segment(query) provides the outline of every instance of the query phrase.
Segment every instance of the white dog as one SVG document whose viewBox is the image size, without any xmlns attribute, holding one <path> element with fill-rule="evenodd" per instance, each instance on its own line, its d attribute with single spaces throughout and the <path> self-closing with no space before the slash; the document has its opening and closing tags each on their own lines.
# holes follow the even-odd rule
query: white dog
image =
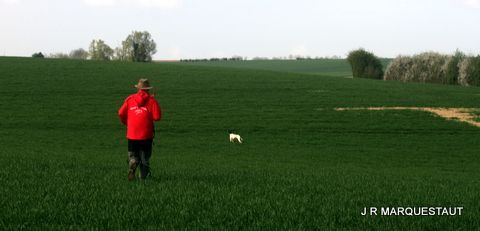
<svg viewBox="0 0 480 231">
<path fill-rule="evenodd" d="M 229 130 L 228 133 L 229 131 L 229 140 L 230 142 L 234 142 L 236 141 L 240 143 L 242 143 L 243 140 L 240 135 L 236 134 Z"/>
</svg>

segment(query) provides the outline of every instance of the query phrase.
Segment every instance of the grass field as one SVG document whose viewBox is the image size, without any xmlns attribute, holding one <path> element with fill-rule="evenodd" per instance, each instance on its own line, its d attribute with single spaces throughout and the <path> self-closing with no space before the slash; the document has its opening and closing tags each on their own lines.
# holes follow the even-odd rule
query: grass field
<svg viewBox="0 0 480 231">
<path fill-rule="evenodd" d="M 480 155 L 480 129 L 461 122 L 448 121 L 424 112 L 408 111 L 334 111 L 336 107 L 397 106 L 460 107 L 478 107 L 480 88 L 342 78 L 256 70 L 169 64 L 150 64 L 16 58 L 0 58 L 0 92 L 2 99 L 0 114 L 0 184 L 0 229 L 121 229 L 280 230 L 334 229 L 339 230 L 473 230 L 480 229 Z M 152 161 L 154 179 L 143 182 L 127 182 L 127 174 L 125 129 L 119 122 L 116 112 L 126 96 L 134 92 L 133 86 L 140 77 L 148 77 L 155 87 L 156 97 L 163 109 L 163 119 L 158 125 Z M 408 217 L 360 216 L 363 207 L 371 206 L 464 206 L 463 216 Z M 246 141 L 243 145 L 229 144 L 226 131 L 233 127 Z"/>
<path fill-rule="evenodd" d="M 215 67 L 224 67 L 248 69 L 268 70 L 275 71 L 295 73 L 315 74 L 327 76 L 348 77 L 352 77 L 351 67 L 350 66 L 346 59 L 318 59 L 316 60 L 259 60 L 237 61 L 220 61 L 184 62 L 180 63 L 186 65 L 191 65 Z M 382 63 L 385 69 L 391 59 L 389 59 L 382 59 Z"/>
</svg>

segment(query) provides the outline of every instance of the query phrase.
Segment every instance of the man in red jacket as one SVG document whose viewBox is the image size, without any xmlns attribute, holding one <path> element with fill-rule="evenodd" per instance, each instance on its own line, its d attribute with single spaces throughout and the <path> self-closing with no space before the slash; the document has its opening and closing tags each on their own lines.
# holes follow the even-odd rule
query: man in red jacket
<svg viewBox="0 0 480 231">
<path fill-rule="evenodd" d="M 152 151 L 152 143 L 154 135 L 154 121 L 159 121 L 161 118 L 161 109 L 159 105 L 152 95 L 148 92 L 152 88 L 149 83 L 148 79 L 140 79 L 137 85 L 134 86 L 138 89 L 138 92 L 127 97 L 118 112 L 121 122 L 127 126 L 128 152 L 128 163 L 129 165 L 128 180 L 131 181 L 135 179 L 135 171 L 138 165 L 140 166 L 141 179 L 145 179 L 150 174 L 149 165 L 149 161 Z"/>
</svg>

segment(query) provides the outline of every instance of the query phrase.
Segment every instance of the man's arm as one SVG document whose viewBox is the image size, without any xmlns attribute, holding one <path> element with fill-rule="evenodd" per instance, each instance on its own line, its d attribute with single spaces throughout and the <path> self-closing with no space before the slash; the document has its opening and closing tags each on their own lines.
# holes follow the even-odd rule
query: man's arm
<svg viewBox="0 0 480 231">
<path fill-rule="evenodd" d="M 119 117 L 121 122 L 125 125 L 127 125 L 128 109 L 128 104 L 126 99 L 123 104 L 118 111 L 118 115 Z"/>
<path fill-rule="evenodd" d="M 152 98 L 152 117 L 154 121 L 158 121 L 161 120 L 162 114 L 161 109 L 158 103 L 155 99 Z"/>
</svg>

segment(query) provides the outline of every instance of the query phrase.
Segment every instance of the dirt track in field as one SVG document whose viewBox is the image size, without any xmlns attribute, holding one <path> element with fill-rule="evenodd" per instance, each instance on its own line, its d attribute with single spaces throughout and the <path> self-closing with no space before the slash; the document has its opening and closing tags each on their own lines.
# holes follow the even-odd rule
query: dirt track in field
<svg viewBox="0 0 480 231">
<path fill-rule="evenodd" d="M 351 108 L 335 108 L 336 111 L 362 110 L 380 111 L 385 110 L 407 110 L 424 111 L 432 113 L 444 118 L 448 120 L 455 120 L 468 123 L 476 127 L 480 127 L 480 122 L 476 119 L 480 118 L 472 112 L 479 111 L 479 108 L 444 108 L 422 107 L 353 107 Z"/>
</svg>

